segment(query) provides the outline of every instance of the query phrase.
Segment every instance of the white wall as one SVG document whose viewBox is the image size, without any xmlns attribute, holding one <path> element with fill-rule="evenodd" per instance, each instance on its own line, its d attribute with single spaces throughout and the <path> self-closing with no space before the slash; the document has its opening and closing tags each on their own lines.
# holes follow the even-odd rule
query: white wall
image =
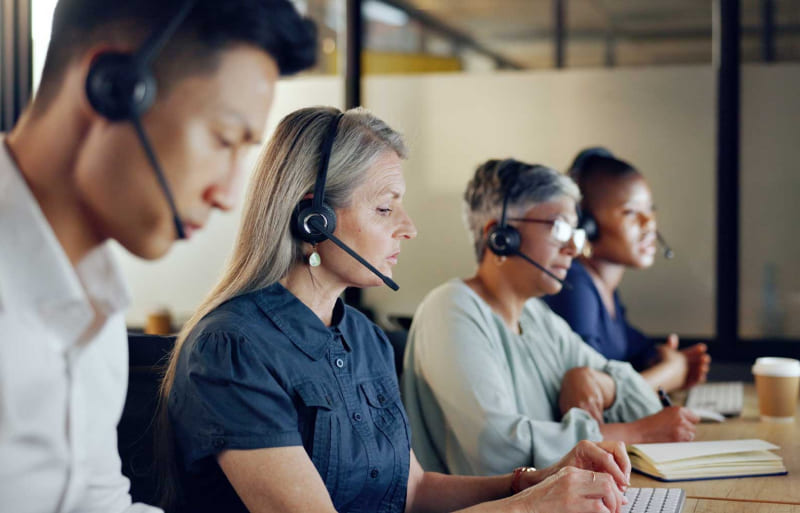
<svg viewBox="0 0 800 513">
<path fill-rule="evenodd" d="M 640 168 L 651 183 L 659 209 L 659 225 L 678 256 L 672 262 L 659 259 L 651 270 L 627 274 L 621 290 L 632 320 L 645 330 L 654 333 L 677 331 L 688 336 L 712 336 L 714 319 L 715 242 L 715 74 L 709 66 L 671 68 L 519 72 L 479 75 L 462 74 L 370 77 L 365 80 L 365 105 L 405 134 L 412 153 L 406 165 L 407 205 L 419 229 L 419 238 L 406 244 L 394 273 L 401 290 L 395 293 L 385 288 L 367 290 L 365 300 L 380 314 L 411 314 L 427 291 L 452 276 L 468 276 L 474 269 L 471 250 L 461 219 L 460 194 L 476 166 L 487 158 L 511 156 L 564 169 L 578 150 L 589 145 L 603 145 Z M 215 217 L 208 229 L 187 246 L 180 243 L 165 260 L 147 265 L 124 254 L 122 262 L 133 287 L 134 303 L 129 316 L 130 324 L 141 324 L 148 309 L 163 303 L 183 317 L 197 304 L 216 279 L 235 236 L 238 213 Z M 743 91 L 745 123 L 753 123 L 743 135 L 743 168 L 769 167 L 796 174 L 790 159 L 795 149 L 800 71 L 799 66 L 746 67 Z M 285 113 L 302 106 L 320 104 L 342 105 L 342 82 L 334 78 L 303 78 L 281 83 L 270 121 L 272 128 Z M 784 229 L 771 232 L 771 240 L 782 243 L 793 228 L 784 216 L 776 225 Z M 787 194 L 785 176 L 764 195 Z M 766 201 L 750 195 L 749 181 L 742 201 Z M 767 218 L 752 221 L 762 227 L 777 212 L 769 212 Z M 743 237 L 743 246 L 763 243 Z M 789 273 L 784 256 L 779 272 Z M 744 246 L 743 262 L 753 258 Z M 754 229 L 742 222 L 748 233 L 764 233 Z M 779 138 L 768 135 L 768 131 L 781 133 Z"/>
<path fill-rule="evenodd" d="M 623 284 L 623 297 L 628 303 L 631 319 L 648 331 L 663 333 L 675 330 L 692 335 L 711 335 L 713 330 L 714 250 L 714 74 L 708 66 L 627 70 L 591 70 L 493 74 L 372 78 L 367 81 L 365 104 L 407 135 L 412 155 L 406 167 L 407 205 L 419 228 L 418 240 L 407 243 L 394 274 L 401 290 L 373 289 L 366 292 L 366 301 L 381 314 L 410 314 L 428 290 L 452 276 L 468 276 L 474 269 L 472 254 L 461 218 L 460 199 L 464 186 L 478 164 L 488 158 L 512 156 L 565 170 L 579 148 L 601 144 L 638 166 L 648 177 L 659 205 L 660 224 L 678 256 L 671 263 L 662 259 L 648 272 L 629 273 Z"/>
</svg>

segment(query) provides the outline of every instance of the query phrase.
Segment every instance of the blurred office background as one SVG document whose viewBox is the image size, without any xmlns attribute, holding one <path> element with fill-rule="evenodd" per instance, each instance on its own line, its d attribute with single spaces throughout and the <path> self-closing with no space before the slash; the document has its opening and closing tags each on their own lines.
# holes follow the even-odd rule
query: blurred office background
<svg viewBox="0 0 800 513">
<path fill-rule="evenodd" d="M 654 337 L 677 331 L 685 338 L 711 341 L 715 359 L 760 354 L 800 354 L 800 243 L 795 233 L 800 204 L 800 0 L 298 0 L 294 3 L 317 22 L 320 35 L 319 63 L 314 70 L 280 82 L 269 123 L 270 131 L 284 115 L 299 107 L 324 103 L 342 108 L 360 102 L 405 134 L 412 153 L 405 167 L 408 190 L 405 202 L 420 231 L 417 239 L 405 244 L 394 274 L 401 290 L 371 289 L 348 297 L 386 326 L 394 317 L 409 317 L 429 290 L 449 278 L 469 275 L 475 267 L 461 215 L 461 194 L 476 166 L 487 158 L 511 156 L 564 170 L 580 148 L 602 144 L 640 169 L 650 182 L 658 208 L 659 226 L 677 255 L 671 261 L 659 257 L 651 270 L 627 273 L 621 292 L 632 322 Z M 178 244 L 164 261 L 142 263 L 119 250 L 135 299 L 128 318 L 130 326 L 141 326 L 149 311 L 167 306 L 178 319 L 185 318 L 215 282 L 235 239 L 239 210 L 227 215 L 214 215 L 209 226 L 189 244 Z M 38 79 L 48 39 L 54 0 L 0 0 L 3 129 L 7 129 Z"/>
</svg>

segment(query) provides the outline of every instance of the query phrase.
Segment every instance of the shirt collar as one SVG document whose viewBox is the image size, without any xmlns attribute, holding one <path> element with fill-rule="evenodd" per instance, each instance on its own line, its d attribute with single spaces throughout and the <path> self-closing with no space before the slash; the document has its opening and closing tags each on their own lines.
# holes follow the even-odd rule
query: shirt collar
<svg viewBox="0 0 800 513">
<path fill-rule="evenodd" d="M 0 299 L 10 307 L 12 302 L 34 312 L 69 345 L 79 339 L 97 314 L 107 317 L 127 307 L 130 300 L 122 275 L 107 243 L 94 248 L 74 268 L 72 265 L 3 142 L 0 137 L 0 243 L 5 248 L 0 259 Z"/>
<path fill-rule="evenodd" d="M 275 283 L 256 292 L 254 299 L 259 308 L 273 321 L 280 331 L 290 339 L 293 344 L 311 359 L 317 360 L 325 355 L 328 345 L 345 325 L 346 309 L 342 300 L 338 298 L 334 307 L 331 327 L 325 326 L 316 314 L 288 290 L 279 283 Z"/>
</svg>

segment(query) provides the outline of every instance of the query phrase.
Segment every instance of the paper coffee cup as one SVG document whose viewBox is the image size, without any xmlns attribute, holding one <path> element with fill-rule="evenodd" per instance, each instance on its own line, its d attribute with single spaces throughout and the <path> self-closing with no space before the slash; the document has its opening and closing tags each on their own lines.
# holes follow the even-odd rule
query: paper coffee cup
<svg viewBox="0 0 800 513">
<path fill-rule="evenodd" d="M 763 357 L 757 359 L 752 369 L 754 375 L 760 413 L 762 420 L 776 422 L 793 422 L 795 418 L 800 388 L 800 361 L 795 359 L 771 357 Z"/>
<path fill-rule="evenodd" d="M 146 324 L 144 330 L 145 334 L 166 335 L 172 333 L 172 320 L 170 312 L 165 308 L 160 308 L 151 312 L 147 315 Z"/>
</svg>

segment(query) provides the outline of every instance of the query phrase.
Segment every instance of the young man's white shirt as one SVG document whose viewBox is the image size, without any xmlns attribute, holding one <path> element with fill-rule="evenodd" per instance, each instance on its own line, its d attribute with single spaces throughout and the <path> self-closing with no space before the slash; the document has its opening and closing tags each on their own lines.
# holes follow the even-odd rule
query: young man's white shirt
<svg viewBox="0 0 800 513">
<path fill-rule="evenodd" d="M 93 250 L 73 268 L 0 136 L 0 510 L 16 513 L 158 513 L 158 509 L 140 504 L 131 505 L 128 480 L 121 473 L 116 427 L 125 401 L 128 376 L 127 340 L 123 312 L 129 301 L 127 289 L 107 243 Z"/>
</svg>

